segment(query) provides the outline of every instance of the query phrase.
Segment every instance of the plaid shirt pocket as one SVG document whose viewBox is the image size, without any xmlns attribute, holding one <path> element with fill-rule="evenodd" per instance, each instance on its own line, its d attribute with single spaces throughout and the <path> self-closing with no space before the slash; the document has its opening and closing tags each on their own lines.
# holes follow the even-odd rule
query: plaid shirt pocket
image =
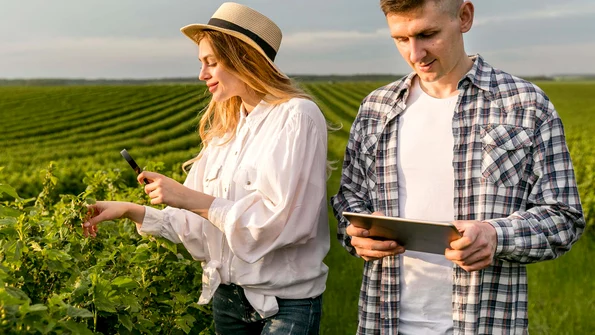
<svg viewBox="0 0 595 335">
<path fill-rule="evenodd" d="M 481 128 L 481 138 L 483 151 L 482 156 L 481 168 L 482 176 L 488 181 L 496 185 L 501 185 L 510 187 L 518 184 L 522 178 L 523 172 L 529 158 L 528 154 L 531 149 L 532 143 L 531 139 L 532 135 L 532 131 L 519 126 L 496 124 L 489 124 Z"/>
</svg>

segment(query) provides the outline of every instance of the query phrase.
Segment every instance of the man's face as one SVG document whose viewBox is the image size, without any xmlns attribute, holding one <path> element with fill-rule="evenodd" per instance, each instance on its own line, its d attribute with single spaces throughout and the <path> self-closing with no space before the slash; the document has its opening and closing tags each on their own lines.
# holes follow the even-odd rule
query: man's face
<svg viewBox="0 0 595 335">
<path fill-rule="evenodd" d="M 457 80 L 461 78 L 449 78 L 449 75 L 465 55 L 462 35 L 463 31 L 460 20 L 438 3 L 428 0 L 423 7 L 406 13 L 390 13 L 386 16 L 391 34 L 401 55 L 413 69 L 423 82 L 430 83 L 447 80 Z"/>
</svg>

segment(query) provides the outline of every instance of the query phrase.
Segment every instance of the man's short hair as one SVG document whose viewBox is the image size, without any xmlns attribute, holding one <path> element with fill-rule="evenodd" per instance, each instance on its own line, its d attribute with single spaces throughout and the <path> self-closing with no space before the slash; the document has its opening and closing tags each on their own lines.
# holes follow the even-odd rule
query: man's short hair
<svg viewBox="0 0 595 335">
<path fill-rule="evenodd" d="M 405 13 L 417 10 L 424 7 L 427 2 L 433 2 L 437 5 L 441 6 L 445 11 L 449 13 L 453 16 L 457 16 L 460 6 L 465 0 L 380 0 L 380 6 L 385 15 L 392 14 L 398 14 Z"/>
</svg>

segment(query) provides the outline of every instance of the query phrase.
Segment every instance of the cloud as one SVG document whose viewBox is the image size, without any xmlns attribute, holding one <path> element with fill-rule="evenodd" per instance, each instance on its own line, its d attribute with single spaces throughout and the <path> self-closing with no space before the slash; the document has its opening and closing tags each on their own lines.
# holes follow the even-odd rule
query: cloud
<svg viewBox="0 0 595 335">
<path fill-rule="evenodd" d="M 487 62 L 503 70 L 520 76 L 527 75 L 547 75 L 570 74 L 588 74 L 593 73 L 592 59 L 595 52 L 595 42 L 589 42 L 585 43 L 578 43 L 566 45 L 563 47 L 553 47 L 549 45 L 532 46 L 530 54 L 524 47 L 503 49 L 482 53 Z"/>
<path fill-rule="evenodd" d="M 183 76 L 193 76 L 197 74 L 198 63 L 197 58 L 197 47 L 189 40 L 177 38 L 94 37 L 82 38 L 61 37 L 53 39 L 41 39 L 37 42 L 17 42 L 5 44 L 0 51 L 0 72 L 3 77 L 74 77 L 107 78 Z"/>
<path fill-rule="evenodd" d="M 195 52 L 196 49 L 190 40 L 185 40 L 178 38 L 166 39 L 168 38 L 143 38 L 121 37 L 92 37 L 82 38 L 60 37 L 62 38 L 45 39 L 41 39 L 35 42 L 16 42 L 5 44 L 0 52 L 1 56 L 17 56 L 30 55 L 38 58 L 42 60 L 48 57 L 48 53 L 51 55 L 58 54 L 62 57 L 79 57 L 83 56 L 93 58 L 125 60 L 131 55 L 145 54 L 148 56 L 162 58 L 177 55 L 182 51 L 194 48 Z"/>
<path fill-rule="evenodd" d="M 595 14 L 595 4 L 583 4 L 579 5 L 562 4 L 558 5 L 549 5 L 542 9 L 534 10 L 527 12 L 523 12 L 514 14 L 508 13 L 502 16 L 482 17 L 476 17 L 474 21 L 474 26 L 478 26 L 489 25 L 514 21 L 551 19 L 572 17 L 579 16 L 585 16 Z"/>
<path fill-rule="evenodd" d="M 388 28 L 367 32 L 352 30 L 348 31 L 344 30 L 336 30 L 293 33 L 283 37 L 283 48 L 287 49 L 303 51 L 308 50 L 316 50 L 320 52 L 331 50 L 335 51 L 337 48 L 365 43 L 365 44 L 380 42 L 384 41 L 390 43 L 390 33 Z"/>
</svg>

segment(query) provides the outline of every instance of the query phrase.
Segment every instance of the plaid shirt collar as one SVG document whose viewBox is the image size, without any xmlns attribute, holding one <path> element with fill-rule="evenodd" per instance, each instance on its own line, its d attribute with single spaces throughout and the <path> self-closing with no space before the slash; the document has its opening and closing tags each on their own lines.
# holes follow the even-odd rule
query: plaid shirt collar
<svg viewBox="0 0 595 335">
<path fill-rule="evenodd" d="M 469 56 L 473 61 L 472 67 L 461 79 L 457 86 L 459 90 L 464 89 L 468 82 L 475 86 L 484 91 L 487 97 L 493 97 L 498 96 L 496 79 L 493 73 L 493 68 L 487 64 L 479 54 Z M 393 90 L 394 94 L 394 100 L 393 109 L 404 110 L 405 108 L 405 101 L 407 100 L 412 83 L 414 78 L 417 74 L 413 72 L 408 75 L 395 86 Z"/>
</svg>

